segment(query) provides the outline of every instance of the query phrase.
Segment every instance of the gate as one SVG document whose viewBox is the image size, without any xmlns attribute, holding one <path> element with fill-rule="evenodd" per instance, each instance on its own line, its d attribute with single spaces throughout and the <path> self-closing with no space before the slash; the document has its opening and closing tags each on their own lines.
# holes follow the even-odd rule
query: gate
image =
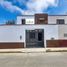
<svg viewBox="0 0 67 67">
<path fill-rule="evenodd" d="M 34 30 L 26 30 L 26 47 L 30 48 L 31 46 L 31 48 L 36 47 L 44 47 L 44 29 L 36 29 Z"/>
</svg>

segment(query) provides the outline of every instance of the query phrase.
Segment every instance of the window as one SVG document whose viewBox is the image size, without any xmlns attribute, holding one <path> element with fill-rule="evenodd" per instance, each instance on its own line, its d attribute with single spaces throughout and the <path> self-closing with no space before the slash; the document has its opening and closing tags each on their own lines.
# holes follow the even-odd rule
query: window
<svg viewBox="0 0 67 67">
<path fill-rule="evenodd" d="M 65 23 L 64 19 L 57 19 L 57 24 L 65 24 Z"/>
<path fill-rule="evenodd" d="M 22 24 L 25 24 L 25 19 L 22 19 Z"/>
<path fill-rule="evenodd" d="M 42 22 L 40 23 L 45 22 L 45 18 L 39 18 L 39 21 Z"/>
</svg>

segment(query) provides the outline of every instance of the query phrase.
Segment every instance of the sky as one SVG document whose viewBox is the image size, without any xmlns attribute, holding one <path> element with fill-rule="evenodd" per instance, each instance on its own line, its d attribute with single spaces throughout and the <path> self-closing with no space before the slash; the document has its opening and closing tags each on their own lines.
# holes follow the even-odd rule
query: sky
<svg viewBox="0 0 67 67">
<path fill-rule="evenodd" d="M 48 13 L 50 15 L 66 15 L 67 13 L 67 0 L 0 0 L 0 24 L 4 24 L 6 22 L 10 20 L 16 20 L 17 16 L 20 15 L 34 15 L 36 13 Z"/>
</svg>

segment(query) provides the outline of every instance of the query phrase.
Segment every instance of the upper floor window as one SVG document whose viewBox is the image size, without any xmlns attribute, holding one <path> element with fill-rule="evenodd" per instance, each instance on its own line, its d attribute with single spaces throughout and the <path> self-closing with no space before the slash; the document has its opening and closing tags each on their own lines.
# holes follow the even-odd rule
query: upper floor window
<svg viewBox="0 0 67 67">
<path fill-rule="evenodd" d="M 25 19 L 22 19 L 22 24 L 25 24 L 26 23 Z"/>
<path fill-rule="evenodd" d="M 57 19 L 57 24 L 65 24 L 65 20 L 63 19 Z"/>
<path fill-rule="evenodd" d="M 45 22 L 45 18 L 39 18 L 39 22 L 42 22 L 40 23 Z"/>
</svg>

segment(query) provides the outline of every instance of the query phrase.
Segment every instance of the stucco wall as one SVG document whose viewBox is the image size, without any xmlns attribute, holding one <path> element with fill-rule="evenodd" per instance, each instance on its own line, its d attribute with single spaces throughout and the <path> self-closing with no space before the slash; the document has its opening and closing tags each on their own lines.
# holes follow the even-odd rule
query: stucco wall
<svg viewBox="0 0 67 67">
<path fill-rule="evenodd" d="M 64 19 L 65 20 L 65 24 L 67 24 L 67 16 L 48 16 L 48 23 L 51 24 L 56 24 L 57 22 L 56 23 L 57 19 Z"/>
<path fill-rule="evenodd" d="M 25 42 L 25 37 L 26 39 L 25 34 L 26 36 L 25 31 L 25 30 L 29 30 L 38 29 L 44 29 L 44 43 L 46 40 L 50 40 L 51 38 L 58 39 L 58 26 L 56 25 L 10 25 L 12 26 L 8 25 L 6 26 L 0 26 L 0 42 Z M 22 39 L 20 39 L 20 36 L 22 36 Z"/>
<path fill-rule="evenodd" d="M 59 25 L 59 30 L 58 28 L 59 34 L 59 39 L 67 39 L 67 25 Z M 66 34 L 66 36 L 63 35 Z"/>
<path fill-rule="evenodd" d="M 20 31 L 18 26 L 14 26 L 6 25 L 4 26 L 0 26 L 0 42 L 21 42 L 20 37 L 19 39 L 20 35 L 19 31 Z"/>
<path fill-rule="evenodd" d="M 16 22 L 18 24 L 22 24 L 22 19 L 25 19 L 26 20 L 26 24 L 35 24 L 34 17 L 35 16 L 18 16 Z"/>
<path fill-rule="evenodd" d="M 29 24 L 29 21 L 32 22 L 30 24 L 35 24 L 35 16 L 31 15 L 33 16 L 27 16 L 29 15 L 25 16 L 18 16 L 17 19 L 17 24 L 21 24 L 22 22 L 21 23 L 22 18 L 25 18 L 26 20 L 26 24 Z M 56 20 L 59 19 L 64 19 L 65 20 L 65 24 L 67 24 L 66 20 L 67 22 L 67 16 L 63 15 L 59 16 L 50 16 L 49 14 L 48 19 L 48 24 L 56 24 Z"/>
</svg>

